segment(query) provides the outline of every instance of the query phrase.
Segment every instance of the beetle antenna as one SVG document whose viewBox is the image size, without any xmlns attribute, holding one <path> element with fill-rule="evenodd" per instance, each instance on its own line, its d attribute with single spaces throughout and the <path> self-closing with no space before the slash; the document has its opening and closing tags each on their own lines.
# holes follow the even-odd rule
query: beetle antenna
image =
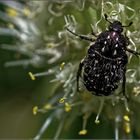
<svg viewBox="0 0 140 140">
<path fill-rule="evenodd" d="M 108 18 L 107 14 L 104 14 L 105 20 L 111 24 L 113 23 L 109 21 Z"/>
<path fill-rule="evenodd" d="M 85 35 L 80 35 L 72 31 L 68 28 L 66 26 L 66 30 L 70 32 L 72 34 L 80 38 L 81 39 L 86 40 L 92 42 L 94 41 L 94 39 L 89 37 Z"/>
<path fill-rule="evenodd" d="M 132 22 L 131 22 L 127 25 L 121 27 L 128 27 L 132 25 L 134 23 Z"/>
</svg>

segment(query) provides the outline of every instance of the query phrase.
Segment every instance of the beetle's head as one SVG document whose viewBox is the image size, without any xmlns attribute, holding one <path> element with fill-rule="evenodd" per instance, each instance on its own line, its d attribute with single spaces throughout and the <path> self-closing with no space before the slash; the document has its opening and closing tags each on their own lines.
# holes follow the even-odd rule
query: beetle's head
<svg viewBox="0 0 140 140">
<path fill-rule="evenodd" d="M 123 27 L 121 23 L 122 22 L 116 21 L 112 22 L 114 23 L 110 23 L 109 28 L 110 31 L 120 32 L 119 33 L 123 32 Z"/>
<path fill-rule="evenodd" d="M 109 27 L 108 27 L 110 31 L 114 31 L 119 33 L 123 32 L 123 27 L 128 27 L 132 25 L 132 22 L 128 23 L 130 24 L 126 26 L 123 26 L 121 22 L 116 20 L 112 23 L 112 22 L 109 21 L 106 14 L 103 16 L 105 16 L 105 20 L 109 22 L 110 23 Z"/>
</svg>

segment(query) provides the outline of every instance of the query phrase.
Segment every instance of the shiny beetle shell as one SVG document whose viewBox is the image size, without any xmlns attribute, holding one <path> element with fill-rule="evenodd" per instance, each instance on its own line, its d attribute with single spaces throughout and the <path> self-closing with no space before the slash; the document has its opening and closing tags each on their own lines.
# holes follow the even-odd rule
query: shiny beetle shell
<svg viewBox="0 0 140 140">
<path fill-rule="evenodd" d="M 93 94 L 99 96 L 107 96 L 113 94 L 116 88 L 117 90 L 119 83 L 122 83 L 122 91 L 123 95 L 127 98 L 125 91 L 126 75 L 125 77 L 126 70 L 126 66 L 128 61 L 128 57 L 126 53 L 127 52 L 131 53 L 135 55 L 140 55 L 140 53 L 139 53 L 128 48 L 127 47 L 129 44 L 129 40 L 127 36 L 122 33 L 124 27 L 129 27 L 132 23 L 131 21 L 128 26 L 123 26 L 121 22 L 119 21 L 110 22 L 108 19 L 106 13 L 105 15 L 105 20 L 109 22 L 110 23 L 108 29 L 104 31 L 97 36 L 93 33 L 93 35 L 97 37 L 96 40 L 87 36 L 83 35 L 80 35 L 73 32 L 69 29 L 67 28 L 68 31 L 74 35 L 79 37 L 81 39 L 86 40 L 92 42 L 89 48 L 85 57 L 81 62 L 78 69 L 77 76 L 77 89 L 79 92 L 79 79 L 81 76 L 84 86 L 85 84 L 86 89 L 92 93 Z"/>
</svg>

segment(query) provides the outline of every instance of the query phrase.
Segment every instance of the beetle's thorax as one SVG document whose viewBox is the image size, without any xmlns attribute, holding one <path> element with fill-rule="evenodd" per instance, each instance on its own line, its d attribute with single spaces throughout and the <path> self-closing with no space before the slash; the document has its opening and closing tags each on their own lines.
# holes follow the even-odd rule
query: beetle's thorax
<svg viewBox="0 0 140 140">
<path fill-rule="evenodd" d="M 98 48 L 102 55 L 110 58 L 116 58 L 121 57 L 119 56 L 123 53 L 125 44 L 124 37 L 122 34 L 115 31 L 106 31 L 100 35 L 98 39 L 97 38 L 99 45 L 100 43 L 100 47 Z"/>
</svg>

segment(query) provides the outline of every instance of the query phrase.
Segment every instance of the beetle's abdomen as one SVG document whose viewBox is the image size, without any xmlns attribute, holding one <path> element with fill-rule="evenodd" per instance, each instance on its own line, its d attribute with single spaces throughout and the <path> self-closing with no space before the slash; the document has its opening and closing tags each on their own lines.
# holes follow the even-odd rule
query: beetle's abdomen
<svg viewBox="0 0 140 140">
<path fill-rule="evenodd" d="M 101 55 L 100 53 L 94 50 L 92 54 L 93 55 L 89 55 L 84 59 L 83 76 L 84 84 L 88 91 L 95 92 L 92 94 L 98 95 L 96 96 L 103 95 L 107 96 L 111 94 L 118 86 L 120 80 L 122 80 L 124 74 L 125 64 L 127 63 L 124 63 L 127 56 L 115 59 L 111 59 Z"/>
</svg>

